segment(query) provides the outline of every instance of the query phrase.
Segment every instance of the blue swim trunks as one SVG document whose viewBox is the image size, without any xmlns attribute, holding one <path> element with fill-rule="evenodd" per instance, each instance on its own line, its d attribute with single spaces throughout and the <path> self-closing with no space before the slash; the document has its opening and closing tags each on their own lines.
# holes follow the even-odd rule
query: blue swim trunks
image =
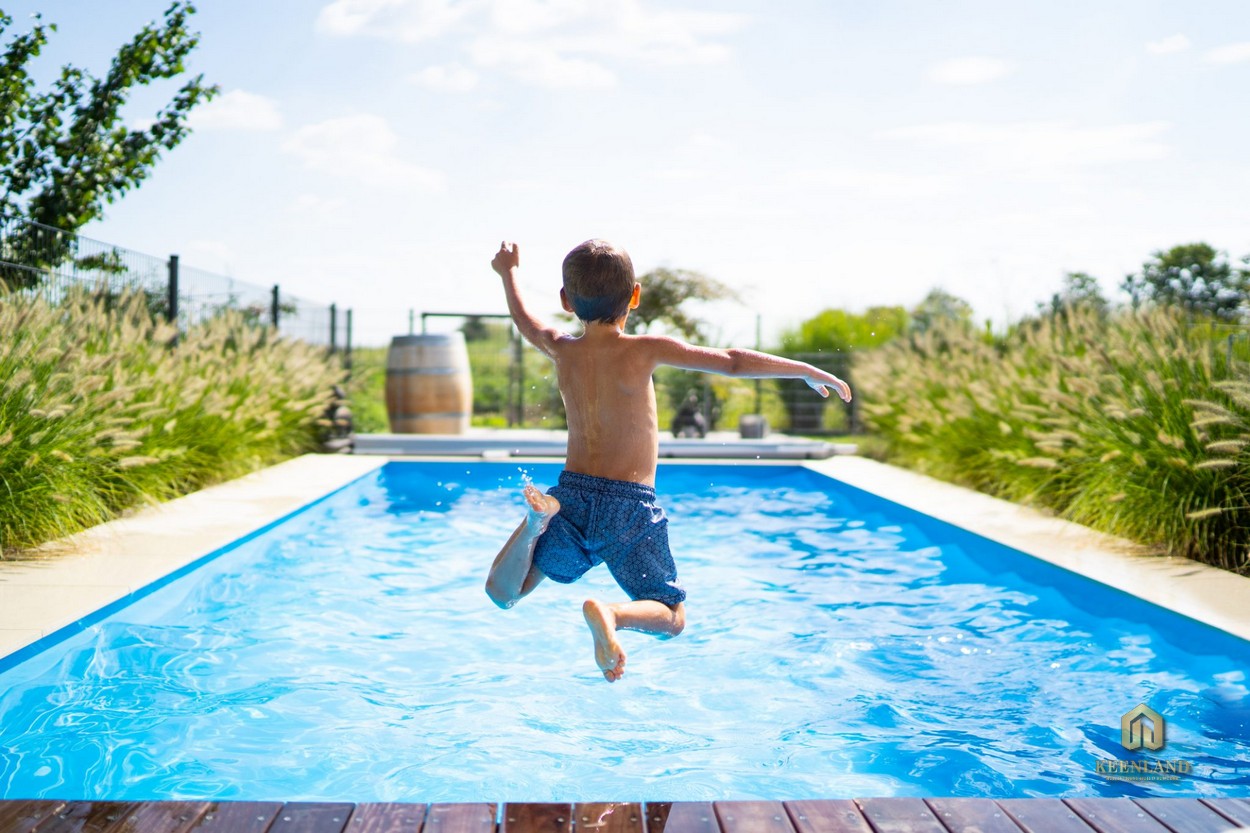
<svg viewBox="0 0 1250 833">
<path fill-rule="evenodd" d="M 547 491 L 560 502 L 561 508 L 538 541 L 532 561 L 546 576 L 559 583 L 572 583 L 597 564 L 606 563 L 613 577 L 632 600 L 651 599 L 672 606 L 684 601 L 686 594 L 678 581 L 667 537 L 667 519 L 652 486 L 565 471 L 560 474 L 558 484 Z"/>
</svg>

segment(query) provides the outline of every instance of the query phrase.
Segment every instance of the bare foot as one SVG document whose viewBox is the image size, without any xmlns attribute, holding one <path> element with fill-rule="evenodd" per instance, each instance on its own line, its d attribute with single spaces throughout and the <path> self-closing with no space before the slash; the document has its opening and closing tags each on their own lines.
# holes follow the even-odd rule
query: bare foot
<svg viewBox="0 0 1250 833">
<path fill-rule="evenodd" d="M 544 494 L 530 482 L 524 488 L 523 493 L 527 501 L 529 508 L 527 523 L 530 528 L 540 534 L 545 530 L 552 517 L 559 512 L 560 504 L 555 498 Z"/>
<path fill-rule="evenodd" d="M 621 678 L 624 673 L 626 658 L 625 652 L 616 639 L 615 615 L 609 607 L 596 600 L 590 599 L 583 604 L 583 614 L 594 638 L 596 661 L 608 681 L 612 682 Z"/>
</svg>

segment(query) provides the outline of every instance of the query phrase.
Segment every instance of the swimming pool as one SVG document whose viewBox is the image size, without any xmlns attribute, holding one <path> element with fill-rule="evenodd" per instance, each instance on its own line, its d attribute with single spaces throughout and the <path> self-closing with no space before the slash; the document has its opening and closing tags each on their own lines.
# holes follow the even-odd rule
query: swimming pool
<svg viewBox="0 0 1250 833">
<path fill-rule="evenodd" d="M 602 682 L 579 609 L 584 596 L 619 597 L 604 570 L 570 587 L 547 583 L 509 612 L 495 610 L 481 590 L 488 564 L 521 515 L 517 463 L 392 463 L 33 658 L 0 666 L 0 797 L 455 801 L 685 800 L 893 795 L 1250 795 L 1248 643 L 797 466 L 662 466 L 659 480 L 679 569 L 689 592 L 687 632 L 671 642 L 625 633 L 630 673 L 615 686 Z M 1168 719 L 1168 746 L 1156 756 L 1191 761 L 1194 773 L 1176 782 L 1116 782 L 1094 772 L 1096 760 L 1133 758 L 1120 744 L 1120 715 L 1144 701 Z M 524 471 L 543 485 L 554 483 L 557 466 L 527 464 Z"/>
</svg>

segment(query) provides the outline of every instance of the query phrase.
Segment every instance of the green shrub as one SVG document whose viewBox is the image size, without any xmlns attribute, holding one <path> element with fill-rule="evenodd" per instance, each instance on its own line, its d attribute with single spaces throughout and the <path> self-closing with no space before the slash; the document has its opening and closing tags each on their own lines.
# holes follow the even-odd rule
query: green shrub
<svg viewBox="0 0 1250 833">
<path fill-rule="evenodd" d="M 1101 316 L 1091 310 L 1069 309 L 1058 315 L 1026 324 L 998 343 L 964 326 L 946 324 L 859 356 L 856 372 L 866 425 L 881 439 L 885 458 L 1005 498 L 1051 508 L 1068 519 L 1162 549 L 1243 573 L 1250 572 L 1250 384 L 1246 362 L 1219 354 L 1210 328 L 1166 309 Z"/>
<path fill-rule="evenodd" d="M 353 430 L 357 433 L 386 433 L 390 431 L 385 396 L 387 347 L 355 348 L 352 352 L 352 374 L 345 387 L 348 397 L 348 404 L 353 416 Z"/>
<path fill-rule="evenodd" d="M 141 293 L 103 301 L 80 291 L 57 304 L 8 294 L 0 305 L 0 546 L 0 553 L 29 547 L 109 519 L 137 504 L 167 499 L 316 448 L 325 424 L 321 417 L 342 374 L 321 348 L 278 337 L 273 330 L 248 325 L 239 312 L 226 311 L 176 337 L 174 328 L 151 314 Z"/>
</svg>

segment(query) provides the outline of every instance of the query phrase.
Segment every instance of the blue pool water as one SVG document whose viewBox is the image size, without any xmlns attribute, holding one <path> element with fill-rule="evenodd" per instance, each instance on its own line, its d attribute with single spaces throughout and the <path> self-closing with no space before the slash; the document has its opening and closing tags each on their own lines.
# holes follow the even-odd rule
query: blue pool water
<svg viewBox="0 0 1250 833">
<path fill-rule="evenodd" d="M 0 661 L 0 798 L 480 801 L 677 800 L 875 796 L 1250 795 L 1250 644 L 804 469 L 790 466 L 661 466 L 658 486 L 671 518 L 670 538 L 689 597 L 687 631 L 670 642 L 625 632 L 628 676 L 611 686 L 598 674 L 579 607 L 585 596 L 621 597 L 602 567 L 571 587 L 547 582 L 510 612 L 494 608 L 481 590 L 488 565 L 521 515 L 518 464 L 393 463 L 25 661 Z M 1121 747 L 1120 716 L 1143 701 L 1167 719 L 1167 747 L 1144 758 L 1190 761 L 1193 773 L 1176 782 L 1118 782 L 1093 772 L 1098 759 L 1142 759 Z M 555 465 L 525 468 L 540 486 L 555 483 Z"/>
</svg>

